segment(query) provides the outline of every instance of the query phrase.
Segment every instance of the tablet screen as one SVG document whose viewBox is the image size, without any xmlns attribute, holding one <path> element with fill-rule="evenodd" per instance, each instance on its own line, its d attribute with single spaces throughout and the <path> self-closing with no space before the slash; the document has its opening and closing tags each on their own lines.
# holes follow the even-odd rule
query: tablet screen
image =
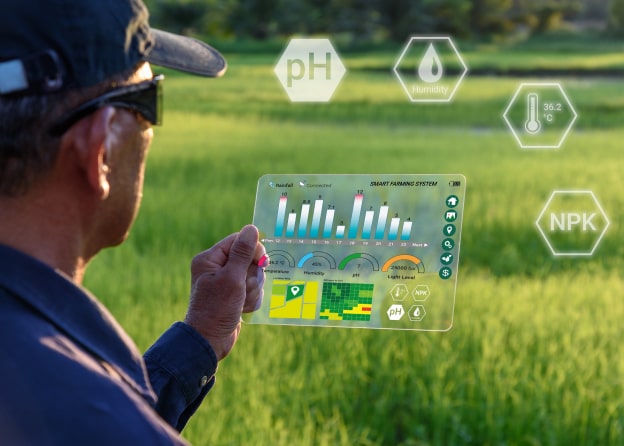
<svg viewBox="0 0 624 446">
<path fill-rule="evenodd" d="M 310 174 L 278 174 L 262 176 L 258 183 L 253 223 L 257 226 L 271 262 L 265 269 L 264 299 L 260 310 L 245 316 L 245 323 L 445 331 L 452 327 L 466 180 L 462 175 L 452 174 L 431 175 L 417 174 L 360 175 Z"/>
</svg>

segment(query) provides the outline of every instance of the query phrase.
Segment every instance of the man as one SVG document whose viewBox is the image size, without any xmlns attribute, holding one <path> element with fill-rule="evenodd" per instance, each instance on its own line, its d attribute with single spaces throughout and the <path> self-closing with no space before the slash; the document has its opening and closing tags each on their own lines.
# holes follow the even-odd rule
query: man
<svg viewBox="0 0 624 446">
<path fill-rule="evenodd" d="M 145 159 L 153 134 L 151 126 L 160 123 L 160 90 L 162 78 L 153 76 L 149 62 L 207 76 L 220 76 L 225 70 L 225 61 L 214 49 L 197 41 L 148 28 L 147 11 L 140 0 L 2 0 L 0 10 L 0 445 L 138 445 L 185 444 L 178 434 L 213 384 L 218 361 L 227 355 L 239 336 L 241 312 L 254 310 L 261 303 L 264 274 L 259 265 L 266 257 L 255 227 L 247 226 L 194 258 L 191 265 L 192 290 L 185 322 L 177 322 L 142 356 L 111 315 L 81 285 L 87 262 L 103 248 L 123 242 L 137 213 L 142 190 Z"/>
</svg>

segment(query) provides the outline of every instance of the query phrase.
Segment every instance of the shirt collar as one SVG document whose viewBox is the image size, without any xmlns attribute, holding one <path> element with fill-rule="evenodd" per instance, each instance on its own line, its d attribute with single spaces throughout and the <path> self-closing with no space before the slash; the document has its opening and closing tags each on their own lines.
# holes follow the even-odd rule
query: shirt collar
<svg viewBox="0 0 624 446">
<path fill-rule="evenodd" d="M 48 320 L 75 342 L 100 359 L 112 365 L 124 380 L 145 398 L 155 403 L 156 398 L 151 388 L 142 356 L 132 340 L 105 307 L 92 295 L 86 290 L 73 282 L 62 272 L 54 269 L 36 259 L 7 246 L 0 245 L 0 286 L 31 306 L 43 317 Z"/>
</svg>

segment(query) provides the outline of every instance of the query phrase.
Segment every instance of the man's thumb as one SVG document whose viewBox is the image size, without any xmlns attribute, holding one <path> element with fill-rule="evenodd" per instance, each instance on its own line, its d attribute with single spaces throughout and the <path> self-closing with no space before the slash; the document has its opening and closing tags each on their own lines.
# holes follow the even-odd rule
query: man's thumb
<svg viewBox="0 0 624 446">
<path fill-rule="evenodd" d="M 234 241 L 231 247 L 227 262 L 228 267 L 240 268 L 242 273 L 246 274 L 248 268 L 253 260 L 258 242 L 259 235 L 256 227 L 252 225 L 248 225 L 243 227 Z"/>
</svg>

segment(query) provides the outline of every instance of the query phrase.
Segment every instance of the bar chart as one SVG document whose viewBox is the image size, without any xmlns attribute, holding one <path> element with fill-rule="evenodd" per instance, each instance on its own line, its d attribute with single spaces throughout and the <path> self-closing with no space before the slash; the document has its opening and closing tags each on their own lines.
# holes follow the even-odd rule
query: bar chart
<svg viewBox="0 0 624 446">
<path fill-rule="evenodd" d="M 314 200 L 299 200 L 295 203 L 289 203 L 288 193 L 279 198 L 275 220 L 274 237 L 314 239 L 332 239 L 395 240 L 411 240 L 413 224 L 411 217 L 401 218 L 395 212 L 394 217 L 389 217 L 392 208 L 385 202 L 376 207 L 370 206 L 368 210 L 362 211 L 367 197 L 362 193 L 356 193 L 353 198 L 351 212 L 346 209 L 338 209 L 332 204 L 326 204 L 322 197 Z M 343 216 L 337 219 L 337 213 Z"/>
</svg>

